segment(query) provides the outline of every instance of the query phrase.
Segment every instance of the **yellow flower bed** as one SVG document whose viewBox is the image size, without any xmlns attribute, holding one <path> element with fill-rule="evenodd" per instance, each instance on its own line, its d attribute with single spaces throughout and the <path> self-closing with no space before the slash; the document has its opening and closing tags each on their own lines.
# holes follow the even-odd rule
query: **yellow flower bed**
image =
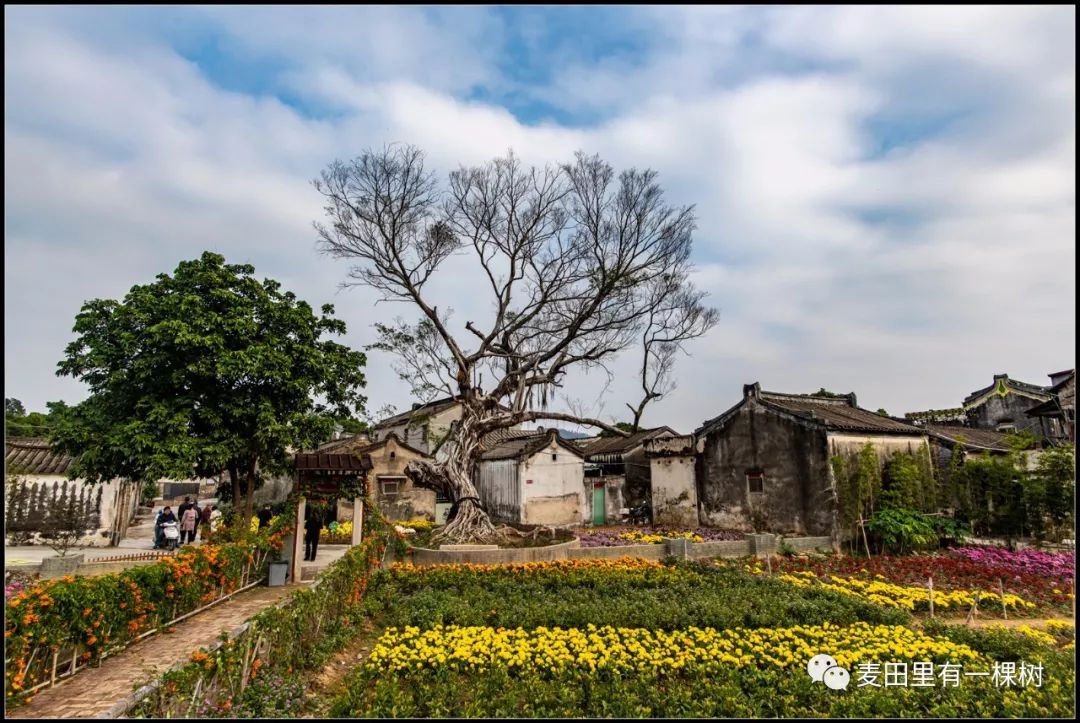
<svg viewBox="0 0 1080 723">
<path fill-rule="evenodd" d="M 480 670 L 495 667 L 518 668 L 529 671 L 557 671 L 573 668 L 627 672 L 655 670 L 707 672 L 752 666 L 804 667 L 813 656 L 825 651 L 850 670 L 858 662 L 876 660 L 909 660 L 950 662 L 981 661 L 982 657 L 969 647 L 899 626 L 876 626 L 860 623 L 849 626 L 805 626 L 771 629 L 734 629 L 690 628 L 670 632 L 640 628 L 589 627 L 583 630 L 539 627 L 534 630 L 481 627 L 438 626 L 424 631 L 414 627 L 388 629 L 377 643 L 365 665 L 378 671 L 404 671 L 446 666 L 456 670 Z"/>
<path fill-rule="evenodd" d="M 1068 621 L 1054 620 L 1050 620 L 1046 622 L 1046 627 L 1051 633 L 1058 634 L 1062 634 L 1075 635 L 1075 628 L 1074 623 Z"/>
<path fill-rule="evenodd" d="M 1027 625 L 1020 625 L 1013 629 L 1015 632 L 1023 634 L 1035 640 L 1040 643 L 1054 648 L 1057 644 L 1056 639 L 1051 635 L 1045 632 L 1038 630 Z M 1009 629 L 1004 625 L 987 625 L 986 629 Z"/>
<path fill-rule="evenodd" d="M 347 520 L 337 523 L 334 532 L 325 526 L 320 530 L 320 538 L 332 537 L 347 538 L 351 539 L 353 528 L 353 524 L 352 520 Z"/>
<path fill-rule="evenodd" d="M 812 571 L 776 575 L 777 579 L 802 587 L 815 585 L 831 590 L 857 596 L 880 605 L 907 609 L 911 611 L 929 609 L 929 589 L 898 585 L 886 582 L 882 579 L 866 580 L 829 575 L 825 580 L 818 578 Z M 934 604 L 936 609 L 969 608 L 973 605 L 977 593 L 984 605 L 1000 604 L 1001 596 L 996 592 L 965 590 L 934 590 Z M 1035 604 L 1013 594 L 1006 594 L 1003 599 L 1008 608 L 1036 608 Z M 762 574 L 761 568 L 747 566 L 748 570 L 756 574 Z"/>
<path fill-rule="evenodd" d="M 259 521 L 257 516 L 254 516 L 251 518 L 250 529 L 251 532 L 258 532 L 259 527 L 258 525 Z M 279 516 L 273 516 L 268 524 L 273 525 L 277 520 Z"/>
<path fill-rule="evenodd" d="M 636 557 L 624 557 L 616 559 L 571 559 L 503 564 L 458 563 L 439 565 L 435 567 L 418 567 L 408 563 L 396 563 L 392 566 L 393 570 L 421 575 L 469 572 L 501 574 L 516 574 L 553 571 L 567 572 L 572 571 L 623 571 L 672 570 L 660 562 Z"/>
<path fill-rule="evenodd" d="M 636 530 L 632 530 L 618 535 L 620 539 L 648 544 L 655 544 L 663 542 L 666 539 L 687 539 L 698 544 L 704 539 L 699 535 L 690 531 L 668 532 L 661 534 L 654 533 L 649 534 Z"/>
<path fill-rule="evenodd" d="M 418 532 L 424 532 L 436 527 L 436 522 L 424 518 L 418 518 L 405 521 L 393 523 L 399 527 L 415 529 Z"/>
</svg>

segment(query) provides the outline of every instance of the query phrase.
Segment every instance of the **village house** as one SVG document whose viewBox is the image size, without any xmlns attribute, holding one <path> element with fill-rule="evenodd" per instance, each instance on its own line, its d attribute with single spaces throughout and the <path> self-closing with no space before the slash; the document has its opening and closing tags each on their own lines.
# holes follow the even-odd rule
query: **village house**
<svg viewBox="0 0 1080 723">
<path fill-rule="evenodd" d="M 652 429 L 640 430 L 626 437 L 618 436 L 583 438 L 572 441 L 584 456 L 586 484 L 590 489 L 592 515 L 591 522 L 597 525 L 621 521 L 621 510 L 643 503 L 651 494 L 651 466 L 644 449 L 645 442 L 655 438 L 676 436 L 675 431 L 668 427 L 658 427 Z"/>
<path fill-rule="evenodd" d="M 696 474 L 697 441 L 693 435 L 674 436 L 664 435 L 650 438 L 643 444 L 645 454 L 650 464 L 650 485 L 652 505 L 652 521 L 659 525 L 696 527 L 700 524 Z"/>
<path fill-rule="evenodd" d="M 54 452 L 45 438 L 8 438 L 6 442 L 5 466 L 7 479 L 4 495 L 6 534 L 18 533 L 32 538 L 45 525 L 50 512 L 66 505 L 73 496 L 85 508 L 91 508 L 94 531 L 78 541 L 79 546 L 114 546 L 125 536 L 139 502 L 140 485 L 134 482 L 116 479 L 99 484 L 89 484 L 81 479 L 70 480 L 66 475 L 74 459 L 69 456 Z"/>
<path fill-rule="evenodd" d="M 523 524 L 562 525 L 577 524 L 591 520 L 593 497 L 586 494 L 584 478 L 584 458 L 576 446 L 560 437 L 557 430 L 540 430 L 498 430 L 484 438 L 474 474 L 474 483 L 484 507 L 493 520 Z"/>
<path fill-rule="evenodd" d="M 381 441 L 391 434 L 396 436 L 400 442 L 420 451 L 424 454 L 430 454 L 446 436 L 453 422 L 462 419 L 461 403 L 452 397 L 446 397 L 422 404 L 414 403 L 411 409 L 383 420 L 374 427 L 371 434 L 373 441 Z"/>
<path fill-rule="evenodd" d="M 382 435 L 380 441 L 374 441 L 364 432 L 351 437 L 329 442 L 319 447 L 315 452 L 323 454 L 352 454 L 369 457 L 373 467 L 368 473 L 367 493 L 388 520 L 398 521 L 422 518 L 437 520 L 437 496 L 434 491 L 417 487 L 404 475 L 405 465 L 414 460 L 431 460 L 430 456 L 399 439 L 396 433 L 392 431 Z M 336 521 L 352 520 L 352 500 L 338 500 Z"/>
<path fill-rule="evenodd" d="M 868 442 L 882 461 L 894 452 L 917 453 L 928 449 L 925 431 L 898 420 L 857 407 L 855 393 L 835 396 L 791 394 L 763 391 L 758 383 L 743 386 L 743 399 L 721 415 L 704 423 L 694 434 L 697 441 L 696 475 L 701 523 L 736 530 L 813 535 L 835 534 L 835 486 L 831 459 L 838 455 L 856 455 Z"/>
<path fill-rule="evenodd" d="M 1050 399 L 1026 411 L 1026 415 L 1037 420 L 1040 426 L 1039 433 L 1053 445 L 1074 444 L 1076 439 L 1075 420 L 1075 371 L 1070 369 L 1050 374 L 1051 386 L 1047 391 L 1052 395 Z"/>
<path fill-rule="evenodd" d="M 1001 432 L 1013 432 L 1026 431 L 1040 435 L 1040 425 L 1038 420 L 1027 416 L 1026 412 L 1037 405 L 1050 400 L 1053 396 L 1047 388 L 1010 379 L 1007 374 L 995 375 L 992 384 L 969 394 L 963 401 L 963 407 L 968 426 L 981 429 L 989 429 Z"/>
</svg>

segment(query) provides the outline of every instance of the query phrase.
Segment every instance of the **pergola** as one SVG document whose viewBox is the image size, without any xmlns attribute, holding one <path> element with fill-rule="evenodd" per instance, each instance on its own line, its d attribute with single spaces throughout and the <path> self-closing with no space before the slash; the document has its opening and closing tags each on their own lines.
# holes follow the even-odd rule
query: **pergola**
<svg viewBox="0 0 1080 723">
<path fill-rule="evenodd" d="M 295 454 L 294 462 L 299 495 L 297 507 L 296 531 L 290 568 L 291 583 L 302 580 L 300 565 L 303 553 L 303 534 L 307 497 L 340 498 L 343 492 L 353 499 L 353 527 L 351 545 L 361 544 L 363 527 L 363 496 L 367 475 L 373 467 L 370 455 L 309 453 Z"/>
</svg>

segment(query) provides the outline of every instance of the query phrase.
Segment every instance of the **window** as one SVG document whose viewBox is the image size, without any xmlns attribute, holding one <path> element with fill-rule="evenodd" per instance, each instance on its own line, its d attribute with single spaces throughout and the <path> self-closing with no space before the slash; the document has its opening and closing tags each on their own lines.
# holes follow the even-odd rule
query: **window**
<svg viewBox="0 0 1080 723">
<path fill-rule="evenodd" d="M 552 453 L 551 458 L 553 462 L 556 461 L 557 461 L 557 453 Z"/>
<path fill-rule="evenodd" d="M 747 470 L 746 475 L 748 490 L 751 494 L 764 494 L 764 475 L 762 470 L 757 469 L 755 470 Z"/>
<path fill-rule="evenodd" d="M 380 494 L 385 497 L 395 497 L 399 494 L 401 481 L 400 479 L 379 479 Z"/>
</svg>

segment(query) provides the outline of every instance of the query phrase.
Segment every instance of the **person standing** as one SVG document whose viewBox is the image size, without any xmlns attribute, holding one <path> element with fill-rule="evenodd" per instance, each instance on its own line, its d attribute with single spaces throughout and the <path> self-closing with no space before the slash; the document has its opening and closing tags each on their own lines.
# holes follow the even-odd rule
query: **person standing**
<svg viewBox="0 0 1080 723">
<path fill-rule="evenodd" d="M 181 544 L 194 542 L 196 528 L 199 516 L 194 505 L 189 505 L 182 514 L 180 520 Z"/>
<path fill-rule="evenodd" d="M 307 511 L 305 526 L 305 561 L 314 561 L 317 553 L 317 548 L 322 525 L 322 516 L 317 508 L 313 507 Z"/>
<path fill-rule="evenodd" d="M 272 516 L 271 504 L 267 504 L 257 513 L 258 521 L 258 529 L 261 530 L 269 525 L 273 515 Z"/>
</svg>

